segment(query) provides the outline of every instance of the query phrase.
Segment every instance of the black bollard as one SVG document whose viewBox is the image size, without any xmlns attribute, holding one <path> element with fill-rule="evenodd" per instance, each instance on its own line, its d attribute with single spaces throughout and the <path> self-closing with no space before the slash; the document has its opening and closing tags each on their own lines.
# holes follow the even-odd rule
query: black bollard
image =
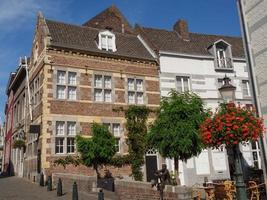
<svg viewBox="0 0 267 200">
<path fill-rule="evenodd" d="M 40 184 L 39 182 L 40 186 L 44 186 L 44 176 L 43 171 L 40 175 Z"/>
<path fill-rule="evenodd" d="M 73 187 L 72 196 L 72 200 L 78 200 L 78 191 L 77 184 L 78 183 L 74 182 Z"/>
<path fill-rule="evenodd" d="M 103 189 L 100 189 L 98 195 L 98 200 L 104 200 L 104 194 L 102 190 Z"/>
<path fill-rule="evenodd" d="M 50 176 L 48 176 L 47 185 L 47 191 L 52 191 L 52 177 Z"/>
<path fill-rule="evenodd" d="M 60 178 L 58 179 L 57 190 L 57 196 L 62 196 L 62 182 Z"/>
</svg>

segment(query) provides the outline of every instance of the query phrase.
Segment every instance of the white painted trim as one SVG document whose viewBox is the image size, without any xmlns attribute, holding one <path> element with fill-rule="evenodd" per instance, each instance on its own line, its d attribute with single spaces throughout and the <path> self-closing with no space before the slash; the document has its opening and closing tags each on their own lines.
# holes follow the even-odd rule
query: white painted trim
<svg viewBox="0 0 267 200">
<path fill-rule="evenodd" d="M 137 37 L 148 51 L 153 57 L 153 58 L 157 58 L 157 55 L 156 54 L 149 46 L 144 40 L 141 36 L 142 35 L 137 35 Z"/>
<path fill-rule="evenodd" d="M 182 57 L 194 58 L 198 59 L 196 58 L 203 59 L 209 59 L 214 60 L 214 56 L 200 55 L 186 54 L 173 52 L 167 51 L 159 51 L 159 55 L 161 56 L 162 55 Z M 235 61 L 239 61 L 246 62 L 246 59 L 244 58 L 232 58 L 234 62 Z"/>
</svg>

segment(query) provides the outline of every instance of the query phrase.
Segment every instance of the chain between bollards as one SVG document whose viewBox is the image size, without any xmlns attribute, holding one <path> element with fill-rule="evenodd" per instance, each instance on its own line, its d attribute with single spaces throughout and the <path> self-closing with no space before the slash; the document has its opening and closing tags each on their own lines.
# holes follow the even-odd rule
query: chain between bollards
<svg viewBox="0 0 267 200">
<path fill-rule="evenodd" d="M 104 200 L 104 194 L 102 189 L 100 189 L 98 195 L 98 200 Z"/>
<path fill-rule="evenodd" d="M 57 196 L 62 196 L 62 182 L 60 178 L 58 179 L 57 190 Z"/>
<path fill-rule="evenodd" d="M 73 200 L 78 200 L 78 191 L 77 184 L 75 181 L 73 185 L 72 199 Z"/>
</svg>

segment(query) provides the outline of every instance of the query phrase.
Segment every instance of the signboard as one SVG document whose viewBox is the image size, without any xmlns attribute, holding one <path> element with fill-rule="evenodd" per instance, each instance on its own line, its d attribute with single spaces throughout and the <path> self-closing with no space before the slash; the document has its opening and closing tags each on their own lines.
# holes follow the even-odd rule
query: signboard
<svg viewBox="0 0 267 200">
<path fill-rule="evenodd" d="M 40 125 L 30 125 L 29 132 L 30 133 L 36 134 L 40 134 Z"/>
</svg>

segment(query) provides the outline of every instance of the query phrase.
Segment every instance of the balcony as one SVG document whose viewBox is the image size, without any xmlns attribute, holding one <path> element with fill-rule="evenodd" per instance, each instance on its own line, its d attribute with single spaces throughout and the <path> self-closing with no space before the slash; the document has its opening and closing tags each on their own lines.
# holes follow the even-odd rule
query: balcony
<svg viewBox="0 0 267 200">
<path fill-rule="evenodd" d="M 217 57 L 216 61 L 216 65 L 215 70 L 222 71 L 233 71 L 233 67 L 232 60 L 231 58 L 222 58 L 218 59 Z"/>
</svg>

